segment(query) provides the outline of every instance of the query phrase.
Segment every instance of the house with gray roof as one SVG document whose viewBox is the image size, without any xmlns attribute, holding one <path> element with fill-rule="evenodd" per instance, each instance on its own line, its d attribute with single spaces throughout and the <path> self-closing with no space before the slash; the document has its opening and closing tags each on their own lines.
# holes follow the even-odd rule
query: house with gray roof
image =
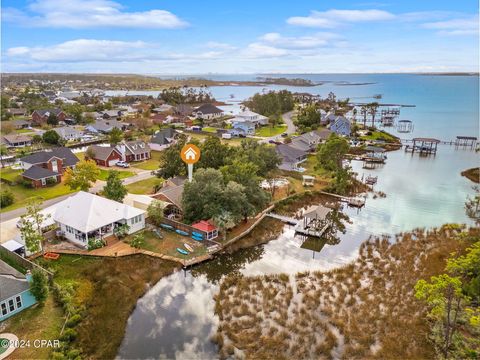
<svg viewBox="0 0 480 360">
<path fill-rule="evenodd" d="M 130 162 L 137 161 L 142 161 L 150 159 L 151 155 L 150 146 L 143 141 L 139 140 L 135 140 L 133 141 L 125 141 L 118 145 L 117 145 L 116 149 L 122 154 L 122 161 Z"/>
<path fill-rule="evenodd" d="M 10 135 L 12 134 L 8 135 L 4 135 L 2 139 L 2 143 L 3 143 L 7 146 L 5 147 L 13 148 L 11 147 L 16 148 L 28 146 L 31 146 L 32 142 L 32 137 L 27 135 L 20 134 L 16 134 Z"/>
<path fill-rule="evenodd" d="M 86 154 L 86 158 L 93 160 L 97 163 L 97 165 L 108 167 L 113 166 L 119 161 L 122 161 L 122 153 L 116 147 L 93 145 L 87 148 Z"/>
<path fill-rule="evenodd" d="M 25 171 L 21 175 L 23 178 L 31 183 L 32 187 L 37 188 L 44 187 L 48 185 L 52 185 L 60 182 L 63 174 L 67 168 L 74 168 L 79 160 L 69 148 L 61 147 L 46 151 L 37 152 L 27 156 L 20 158 L 20 165 Z"/>
<path fill-rule="evenodd" d="M 74 128 L 75 127 L 63 126 L 65 127 L 60 127 L 52 129 L 61 137 L 59 138 L 61 138 L 67 141 L 77 141 L 81 139 L 84 134 L 80 131 Z"/>
<path fill-rule="evenodd" d="M 282 162 L 279 167 L 280 169 L 290 171 L 297 171 L 301 172 L 305 170 L 299 165 L 306 160 L 308 152 L 301 150 L 289 145 L 285 144 L 276 145 L 275 149 L 277 153 L 281 158 Z"/>
<path fill-rule="evenodd" d="M 24 275 L 0 259 L 0 322 L 10 317 L 35 304 L 36 302 L 35 297 L 31 294 L 30 290 L 31 274 Z"/>
<path fill-rule="evenodd" d="M 154 198 L 170 204 L 164 215 L 170 218 L 180 219 L 183 213 L 182 200 L 184 185 L 187 179 L 183 177 L 175 177 L 166 180 L 163 184 L 163 186 L 161 190 L 152 196 Z"/>
<path fill-rule="evenodd" d="M 299 136 L 293 138 L 291 143 L 289 145 L 303 151 L 310 152 L 315 151 L 319 144 L 325 141 L 329 137 L 332 132 L 327 129 L 322 129 L 320 130 L 316 130 L 305 133 Z"/>
<path fill-rule="evenodd" d="M 204 104 L 194 109 L 193 114 L 196 117 L 201 119 L 208 120 L 219 118 L 223 116 L 224 112 L 220 109 L 212 104 Z"/>
<path fill-rule="evenodd" d="M 150 150 L 161 151 L 169 147 L 174 144 L 179 133 L 175 129 L 171 128 L 165 128 L 157 131 L 151 138 L 149 144 Z"/>
<path fill-rule="evenodd" d="M 123 131 L 124 131 L 129 127 L 129 123 L 120 122 L 116 120 L 108 119 L 110 120 L 101 120 L 97 119 L 94 123 L 90 124 L 85 127 L 85 130 L 95 133 L 103 133 L 105 134 L 110 132 L 114 129 L 112 128 L 117 128 Z"/>
</svg>

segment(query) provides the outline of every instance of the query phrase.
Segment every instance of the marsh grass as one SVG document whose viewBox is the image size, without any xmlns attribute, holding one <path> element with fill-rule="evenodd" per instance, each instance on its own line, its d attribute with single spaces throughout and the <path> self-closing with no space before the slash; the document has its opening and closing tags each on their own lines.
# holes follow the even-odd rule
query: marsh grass
<svg viewBox="0 0 480 360">
<path fill-rule="evenodd" d="M 423 303 L 418 302 L 413 295 L 413 288 L 417 280 L 441 273 L 445 266 L 446 259 L 453 251 L 462 252 L 469 244 L 459 235 L 462 231 L 478 238 L 480 230 L 451 226 L 429 230 L 417 229 L 409 233 L 400 234 L 390 239 L 386 237 L 371 238 L 360 245 L 358 259 L 344 267 L 327 272 L 305 272 L 294 275 L 271 275 L 250 277 L 232 276 L 224 278 L 221 284 L 215 310 L 221 320 L 217 336 L 221 358 L 231 355 L 230 345 L 242 351 L 246 359 L 321 358 L 363 359 L 368 358 L 434 358 L 434 351 L 427 339 L 429 328 L 426 319 L 426 309 Z"/>
</svg>

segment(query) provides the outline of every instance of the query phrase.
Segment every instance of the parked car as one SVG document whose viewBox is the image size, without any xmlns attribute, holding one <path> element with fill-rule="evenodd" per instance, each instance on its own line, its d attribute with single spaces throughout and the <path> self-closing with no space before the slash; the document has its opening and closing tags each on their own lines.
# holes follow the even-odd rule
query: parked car
<svg viewBox="0 0 480 360">
<path fill-rule="evenodd" d="M 273 140 L 269 140 L 269 143 L 272 144 L 276 144 L 277 145 L 282 144 L 282 143 L 278 141 L 271 139 Z"/>
<path fill-rule="evenodd" d="M 283 137 L 288 137 L 288 133 L 285 132 L 280 135 Z"/>
<path fill-rule="evenodd" d="M 126 162 L 122 161 L 118 161 L 116 164 L 116 166 L 124 168 L 128 168 L 131 166 Z"/>
<path fill-rule="evenodd" d="M 222 136 L 223 139 L 230 139 L 232 138 L 232 134 L 228 133 L 223 133 Z"/>
</svg>

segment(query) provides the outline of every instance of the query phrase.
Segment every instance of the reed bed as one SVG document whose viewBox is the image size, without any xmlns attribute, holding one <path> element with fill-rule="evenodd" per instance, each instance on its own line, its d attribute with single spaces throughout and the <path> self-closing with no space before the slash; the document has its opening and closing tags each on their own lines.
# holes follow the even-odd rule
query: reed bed
<svg viewBox="0 0 480 360">
<path fill-rule="evenodd" d="M 419 229 L 390 238 L 384 237 L 371 238 L 360 245 L 358 259 L 344 267 L 325 272 L 305 272 L 290 276 L 285 274 L 248 277 L 238 275 L 226 277 L 222 282 L 216 300 L 216 312 L 221 321 L 216 337 L 221 358 L 233 356 L 249 359 L 305 359 L 434 358 L 434 350 L 427 339 L 429 328 L 425 319 L 426 311 L 425 305 L 414 298 L 413 289 L 417 280 L 441 273 L 445 266 L 446 259 L 452 252 L 464 250 L 467 244 L 459 234 L 467 231 L 478 235 L 479 230 L 448 225 L 430 230 Z"/>
</svg>

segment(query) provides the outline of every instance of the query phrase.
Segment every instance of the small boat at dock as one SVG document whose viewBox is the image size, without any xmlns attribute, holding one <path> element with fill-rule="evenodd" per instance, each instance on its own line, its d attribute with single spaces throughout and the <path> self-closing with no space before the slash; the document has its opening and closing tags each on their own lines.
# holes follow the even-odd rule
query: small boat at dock
<svg viewBox="0 0 480 360">
<path fill-rule="evenodd" d="M 176 230 L 175 231 L 175 232 L 183 236 L 188 236 L 189 234 L 189 233 L 178 229 Z"/>
<path fill-rule="evenodd" d="M 160 224 L 161 227 L 169 230 L 173 230 L 174 229 L 173 226 L 166 224 L 162 224 L 164 223 Z"/>
<path fill-rule="evenodd" d="M 180 248 L 176 248 L 177 252 L 178 252 L 184 255 L 188 255 L 189 253 L 188 251 Z"/>
<path fill-rule="evenodd" d="M 188 251 L 193 252 L 194 250 L 189 244 L 185 243 L 184 242 L 184 246 Z"/>
</svg>

